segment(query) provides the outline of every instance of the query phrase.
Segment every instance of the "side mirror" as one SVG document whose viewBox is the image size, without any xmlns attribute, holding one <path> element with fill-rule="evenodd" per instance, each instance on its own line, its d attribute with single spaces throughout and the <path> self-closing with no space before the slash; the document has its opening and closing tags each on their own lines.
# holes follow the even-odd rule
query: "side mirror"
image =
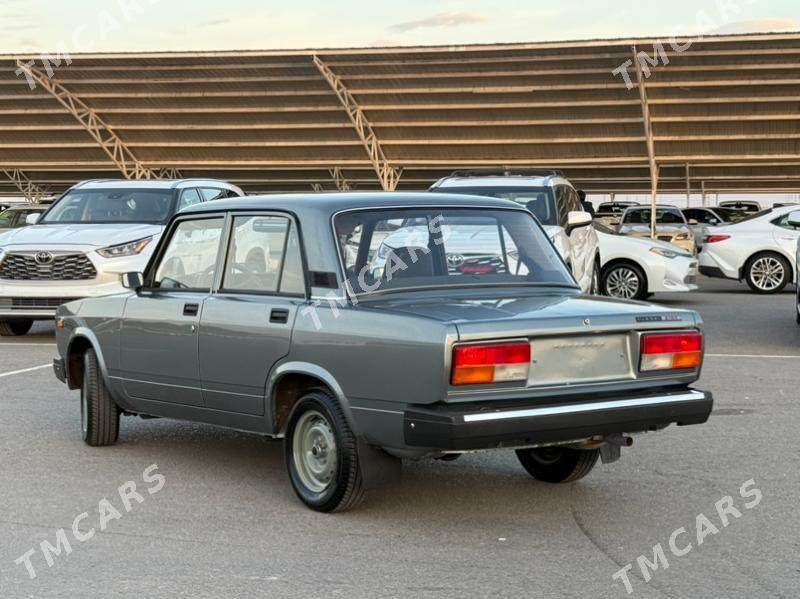
<svg viewBox="0 0 800 599">
<path fill-rule="evenodd" d="M 715 226 L 720 224 L 720 222 L 718 219 L 714 218 L 710 218 L 708 224 L 712 226 Z"/>
<path fill-rule="evenodd" d="M 39 213 L 31 213 L 26 216 L 25 221 L 27 225 L 34 225 L 40 220 L 41 214 Z"/>
<path fill-rule="evenodd" d="M 568 217 L 566 231 L 569 235 L 573 230 L 591 225 L 593 221 L 592 215 L 590 213 L 583 211 L 573 211 L 568 213 Z"/>
<path fill-rule="evenodd" d="M 788 216 L 788 223 L 792 226 L 800 228 L 800 211 L 792 211 Z"/>
<path fill-rule="evenodd" d="M 137 291 L 143 287 L 144 283 L 143 274 L 140 272 L 129 272 L 121 274 L 121 283 L 124 288 L 132 290 Z"/>
<path fill-rule="evenodd" d="M 698 225 L 700 223 L 695 219 L 689 219 L 688 222 L 689 225 L 694 226 Z"/>
</svg>

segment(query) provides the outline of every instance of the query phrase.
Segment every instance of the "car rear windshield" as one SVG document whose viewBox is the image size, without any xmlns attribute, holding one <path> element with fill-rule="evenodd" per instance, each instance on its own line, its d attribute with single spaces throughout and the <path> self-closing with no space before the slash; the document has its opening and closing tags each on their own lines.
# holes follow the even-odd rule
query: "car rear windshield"
<svg viewBox="0 0 800 599">
<path fill-rule="evenodd" d="M 488 187 L 481 187 L 435 188 L 430 191 L 441 193 L 454 193 L 499 198 L 513 201 L 522 206 L 535 215 L 543 225 L 554 226 L 559 226 L 559 216 L 552 188 L 544 187 Z"/>
<path fill-rule="evenodd" d="M 656 208 L 656 222 L 660 224 L 686 224 L 685 219 L 680 211 L 676 208 Z M 626 224 L 650 224 L 651 220 L 651 209 L 637 209 L 629 210 L 624 216 L 622 221 Z"/>
<path fill-rule="evenodd" d="M 416 209 L 366 210 L 343 213 L 335 216 L 334 225 L 348 284 L 356 295 L 403 290 L 441 288 L 506 286 L 575 286 L 574 280 L 543 231 L 529 213 L 517 210 L 485 209 L 423 208 Z"/>
<path fill-rule="evenodd" d="M 165 189 L 129 190 L 83 190 L 77 189 L 64 195 L 48 211 L 40 222 L 42 224 L 99 224 L 130 223 L 163 224 L 172 216 L 174 202 L 172 190 Z"/>
</svg>

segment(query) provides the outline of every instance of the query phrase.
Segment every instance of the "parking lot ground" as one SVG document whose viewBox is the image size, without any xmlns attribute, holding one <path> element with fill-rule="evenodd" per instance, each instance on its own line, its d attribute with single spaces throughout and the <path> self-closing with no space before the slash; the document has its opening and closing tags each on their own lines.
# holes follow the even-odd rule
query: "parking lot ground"
<svg viewBox="0 0 800 599">
<path fill-rule="evenodd" d="M 405 463 L 402 484 L 376 492 L 356 511 L 334 516 L 313 513 L 296 501 L 285 474 L 280 442 L 202 425 L 163 420 L 124 419 L 119 445 L 93 450 L 80 442 L 78 395 L 65 389 L 46 368 L 0 378 L 0 597 L 412 597 L 629 597 L 612 575 L 628 564 L 635 597 L 796 597 L 800 581 L 800 519 L 796 514 L 800 475 L 797 430 L 800 425 L 800 329 L 794 322 L 793 295 L 756 296 L 734 283 L 703 280 L 699 294 L 654 297 L 659 304 L 697 309 L 706 321 L 708 357 L 699 387 L 715 392 L 715 411 L 708 424 L 639 436 L 617 464 L 600 466 L 581 483 L 554 487 L 531 480 L 508 451 L 468 455 L 456 461 Z M 26 339 L 0 341 L 0 374 L 47 364 L 53 355 L 51 325 L 42 324 Z M 39 547 L 43 540 L 55 545 L 57 529 L 71 529 L 75 517 L 86 512 L 80 531 L 99 527 L 99 502 L 106 497 L 121 515 L 85 542 L 75 542 L 48 567 Z M 660 567 L 646 583 L 636 561 L 641 554 L 653 561 L 653 547 L 660 542 L 670 567 Z M 116 489 L 127 481 L 136 481 L 144 500 L 126 511 Z M 141 473 L 154 463 L 165 478 L 164 488 L 150 496 Z M 728 496 L 741 514 L 723 526 L 714 504 Z M 749 510 L 739 488 L 751 478 L 763 497 Z M 715 528 L 697 546 L 697 518 L 702 513 Z M 34 579 L 14 561 L 33 548 Z M 683 526 L 676 545 L 693 549 L 678 558 L 668 548 L 670 536 Z"/>
</svg>

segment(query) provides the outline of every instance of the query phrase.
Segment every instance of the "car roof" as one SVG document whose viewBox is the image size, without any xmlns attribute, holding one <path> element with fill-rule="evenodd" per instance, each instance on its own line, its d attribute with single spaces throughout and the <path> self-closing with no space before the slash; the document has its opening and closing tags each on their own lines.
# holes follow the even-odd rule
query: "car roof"
<svg viewBox="0 0 800 599">
<path fill-rule="evenodd" d="M 476 208 L 500 208 L 527 211 L 524 206 L 509 200 L 480 196 L 458 194 L 414 192 L 341 192 L 339 193 L 313 193 L 262 195 L 218 200 L 189 207 L 181 211 L 181 215 L 192 213 L 251 210 L 272 210 L 303 214 L 314 217 L 312 213 L 319 215 L 330 215 L 347 210 L 418 207 Z"/>
<path fill-rule="evenodd" d="M 103 179 L 82 181 L 73 186 L 71 189 L 118 189 L 122 188 L 143 189 L 180 189 L 188 187 L 197 187 L 208 186 L 219 187 L 235 191 L 242 193 L 238 187 L 224 181 L 212 179 L 198 179 L 164 179 L 142 180 L 114 179 Z"/>
<path fill-rule="evenodd" d="M 445 188 L 474 187 L 551 187 L 560 184 L 572 186 L 571 182 L 562 176 L 556 175 L 539 176 L 521 175 L 490 175 L 480 176 L 450 176 L 439 180 L 431 186 L 430 191 L 438 191 Z"/>
<path fill-rule="evenodd" d="M 30 209 L 38 210 L 45 210 L 49 208 L 49 205 L 45 204 L 35 204 L 27 203 L 25 204 L 15 204 L 10 206 L 7 210 L 8 211 L 32 210 Z"/>
<path fill-rule="evenodd" d="M 649 210 L 652 206 L 649 204 L 642 204 L 640 205 L 632 206 L 628 207 L 626 211 L 634 211 L 646 209 Z M 680 209 L 675 205 L 661 204 L 657 204 L 655 209 L 674 209 L 680 211 Z"/>
</svg>

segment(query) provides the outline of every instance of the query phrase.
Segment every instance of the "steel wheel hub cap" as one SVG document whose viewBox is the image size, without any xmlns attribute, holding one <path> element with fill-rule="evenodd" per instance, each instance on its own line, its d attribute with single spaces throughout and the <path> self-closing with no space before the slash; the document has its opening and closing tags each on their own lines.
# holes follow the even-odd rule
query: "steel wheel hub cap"
<svg viewBox="0 0 800 599">
<path fill-rule="evenodd" d="M 308 411 L 301 416 L 296 426 L 293 439 L 293 461 L 298 474 L 303 484 L 312 492 L 320 493 L 329 487 L 335 476 L 338 463 L 338 455 L 335 437 L 331 425 L 323 415 L 315 411 Z"/>
<path fill-rule="evenodd" d="M 611 272 L 606 283 L 606 290 L 609 296 L 629 299 L 635 297 L 639 290 L 639 278 L 633 270 L 626 268 L 618 268 Z"/>
<path fill-rule="evenodd" d="M 751 274 L 753 281 L 758 288 L 766 291 L 773 290 L 779 287 L 783 280 L 785 275 L 784 267 L 779 260 L 769 257 L 758 258 L 751 269 Z"/>
</svg>

